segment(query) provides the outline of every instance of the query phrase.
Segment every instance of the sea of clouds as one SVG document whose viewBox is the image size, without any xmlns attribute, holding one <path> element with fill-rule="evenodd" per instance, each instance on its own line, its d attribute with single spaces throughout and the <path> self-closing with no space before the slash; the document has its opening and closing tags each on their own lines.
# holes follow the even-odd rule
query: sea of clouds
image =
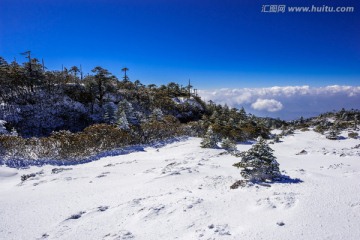
<svg viewBox="0 0 360 240">
<path fill-rule="evenodd" d="M 343 86 L 337 85 L 321 87 L 311 87 L 306 85 L 304 86 L 277 86 L 265 88 L 238 88 L 234 89 L 226 88 L 211 90 L 200 90 L 199 95 L 206 101 L 211 100 L 219 104 L 226 104 L 231 107 L 239 108 L 244 107 L 247 111 L 256 115 L 280 118 L 286 120 L 292 120 L 302 117 L 310 117 L 315 116 L 321 113 L 336 110 L 343 108 L 348 109 L 360 109 L 360 86 Z"/>
</svg>

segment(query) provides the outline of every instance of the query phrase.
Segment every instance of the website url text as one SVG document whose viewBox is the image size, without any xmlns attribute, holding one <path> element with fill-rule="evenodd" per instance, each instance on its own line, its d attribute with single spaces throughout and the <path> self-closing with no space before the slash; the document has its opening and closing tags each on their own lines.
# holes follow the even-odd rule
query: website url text
<svg viewBox="0 0 360 240">
<path fill-rule="evenodd" d="M 279 13 L 292 12 L 297 13 L 295 12 L 316 13 L 350 13 L 355 11 L 355 8 L 350 6 L 342 6 L 337 7 L 331 6 L 321 5 L 323 6 L 318 6 L 312 5 L 311 7 L 309 6 L 300 6 L 302 7 L 297 6 L 293 6 L 279 5 L 262 5 L 262 7 L 261 12 L 268 13 Z"/>
</svg>

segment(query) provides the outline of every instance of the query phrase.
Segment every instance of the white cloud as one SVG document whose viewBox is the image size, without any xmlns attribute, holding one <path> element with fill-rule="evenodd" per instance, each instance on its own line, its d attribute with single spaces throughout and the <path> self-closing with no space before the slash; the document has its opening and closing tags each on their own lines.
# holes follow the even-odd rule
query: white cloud
<svg viewBox="0 0 360 240">
<path fill-rule="evenodd" d="M 282 109 L 283 107 L 282 103 L 274 99 L 260 99 L 260 98 L 255 101 L 255 102 L 251 104 L 251 107 L 256 110 L 264 110 L 270 112 L 276 112 Z"/>
<path fill-rule="evenodd" d="M 212 100 L 219 104 L 226 104 L 232 107 L 243 107 L 249 112 L 262 116 L 278 117 L 286 119 L 295 119 L 301 116 L 307 117 L 314 116 L 327 111 L 338 110 L 342 108 L 351 109 L 360 107 L 360 86 L 343 86 L 337 85 L 321 87 L 311 87 L 306 85 L 304 86 L 285 86 L 283 87 L 277 86 L 266 88 L 241 88 L 233 89 L 225 88 L 214 90 L 205 90 L 199 91 L 200 96 L 207 101 Z M 264 101 L 257 101 L 260 99 Z M 265 105 L 268 107 L 263 107 Z"/>
</svg>

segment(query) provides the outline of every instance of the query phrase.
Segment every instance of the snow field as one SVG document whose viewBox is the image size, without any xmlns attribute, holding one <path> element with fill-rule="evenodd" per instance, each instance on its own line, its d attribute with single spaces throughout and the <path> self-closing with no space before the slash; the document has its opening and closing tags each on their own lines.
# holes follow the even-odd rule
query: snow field
<svg viewBox="0 0 360 240">
<path fill-rule="evenodd" d="M 160 148 L 148 147 L 141 151 L 119 156 L 103 158 L 97 161 L 79 165 L 63 167 L 47 166 L 24 169 L 12 169 L 0 166 L 0 239 L 296 239 L 360 239 L 360 148 L 355 148 L 360 142 L 357 138 L 332 141 L 313 131 L 295 133 L 282 139 L 280 143 L 270 145 L 284 174 L 294 179 L 298 178 L 303 182 L 297 183 L 273 183 L 271 187 L 255 186 L 231 190 L 230 185 L 240 178 L 239 170 L 231 165 L 241 160 L 218 149 L 204 149 L 199 147 L 201 139 L 193 138 L 169 144 Z M 22 182 L 20 176 L 31 173 L 37 173 L 35 177 L 31 177 Z M 251 144 L 239 144 L 238 149 L 242 151 L 249 149 Z"/>
</svg>

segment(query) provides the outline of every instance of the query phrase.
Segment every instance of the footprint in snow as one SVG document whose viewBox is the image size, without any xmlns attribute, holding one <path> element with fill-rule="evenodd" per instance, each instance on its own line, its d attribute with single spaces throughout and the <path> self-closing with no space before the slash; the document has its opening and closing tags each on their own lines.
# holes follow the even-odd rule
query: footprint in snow
<svg viewBox="0 0 360 240">
<path fill-rule="evenodd" d="M 201 232 L 199 235 L 200 238 L 206 237 L 206 239 L 211 239 L 209 235 L 217 235 L 222 236 L 231 235 L 228 224 L 219 225 L 209 224 L 206 229 L 199 229 L 195 231 L 197 232 Z"/>
<path fill-rule="evenodd" d="M 349 207 L 356 208 L 360 208 L 360 202 L 354 202 L 356 203 L 352 203 L 348 204 L 351 206 Z"/>
<path fill-rule="evenodd" d="M 114 234 L 110 234 L 110 233 L 104 236 L 103 239 L 107 239 L 111 237 L 111 239 L 118 240 L 134 239 L 135 237 L 130 231 L 124 230 L 119 231 L 118 233 Z"/>
<path fill-rule="evenodd" d="M 32 184 L 34 185 L 32 186 L 38 186 L 38 185 L 48 182 L 45 180 L 40 181 Z"/>
<path fill-rule="evenodd" d="M 172 169 L 176 166 L 180 165 L 181 164 L 176 162 L 172 162 L 168 164 L 161 170 L 161 174 L 165 174 L 172 171 Z"/>
<path fill-rule="evenodd" d="M 309 153 L 305 150 L 303 150 L 298 153 L 295 154 L 297 155 L 306 155 Z"/>
<path fill-rule="evenodd" d="M 285 208 L 286 209 L 294 207 L 294 206 L 296 202 L 296 194 L 291 192 L 289 193 L 281 193 L 275 192 L 274 191 L 273 196 L 268 197 L 257 200 L 256 205 L 260 207 L 263 207 L 271 209 L 281 208 Z"/>
<path fill-rule="evenodd" d="M 99 212 L 103 212 L 109 209 L 109 206 L 100 206 L 97 208 Z"/>
<path fill-rule="evenodd" d="M 284 226 L 285 224 L 285 223 L 281 221 L 276 223 L 278 226 Z"/>
<path fill-rule="evenodd" d="M 111 173 L 109 172 L 104 172 L 102 173 L 95 178 L 100 178 L 105 177 L 109 174 Z"/>
<path fill-rule="evenodd" d="M 65 220 L 74 220 L 78 219 L 82 217 L 82 215 L 86 213 L 85 211 L 81 211 L 77 213 L 72 215 L 68 218 Z"/>
<path fill-rule="evenodd" d="M 189 199 L 186 197 L 183 199 L 188 202 L 189 202 L 191 203 L 186 203 L 184 208 L 183 209 L 184 212 L 193 208 L 199 204 L 200 204 L 204 201 L 203 200 L 202 198 L 195 199 L 197 198 L 191 198 Z"/>
<path fill-rule="evenodd" d="M 297 169 L 299 170 L 294 170 L 296 171 L 303 175 L 304 174 L 307 172 L 303 169 Z"/>
<path fill-rule="evenodd" d="M 116 165 L 109 163 L 111 164 L 104 165 L 104 167 L 114 167 Z"/>
<path fill-rule="evenodd" d="M 336 169 L 341 168 L 345 165 L 342 163 L 338 163 L 340 164 L 335 164 L 329 165 L 328 169 Z"/>
<path fill-rule="evenodd" d="M 147 215 L 145 217 L 147 218 L 155 216 L 158 216 L 160 213 L 161 212 L 165 209 L 165 205 L 161 204 L 160 205 L 153 207 L 149 208 L 148 210 L 149 210 Z"/>
<path fill-rule="evenodd" d="M 29 179 L 31 180 L 36 179 L 40 179 L 38 178 L 34 178 L 38 176 L 42 176 L 44 175 L 44 171 L 42 169 L 41 171 L 33 173 L 27 174 L 22 175 L 21 177 L 21 181 L 23 182 Z"/>
<path fill-rule="evenodd" d="M 146 170 L 142 173 L 152 173 L 157 169 L 155 168 L 151 168 Z"/>
<path fill-rule="evenodd" d="M 72 168 L 55 168 L 51 170 L 52 175 L 53 174 L 57 174 L 61 172 L 66 171 L 72 170 Z"/>
<path fill-rule="evenodd" d="M 46 233 L 44 233 L 41 237 L 40 239 L 46 239 L 50 236 Z"/>
</svg>

